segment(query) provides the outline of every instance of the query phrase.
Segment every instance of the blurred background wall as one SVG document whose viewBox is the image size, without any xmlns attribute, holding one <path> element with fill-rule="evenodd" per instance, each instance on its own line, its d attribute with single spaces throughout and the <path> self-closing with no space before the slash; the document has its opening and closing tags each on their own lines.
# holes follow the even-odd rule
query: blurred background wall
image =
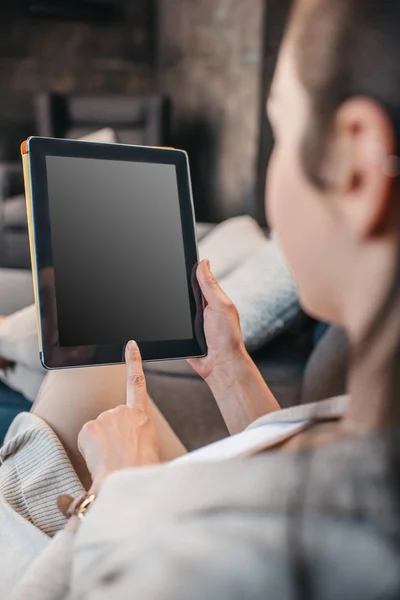
<svg viewBox="0 0 400 600">
<path fill-rule="evenodd" d="M 168 94 L 172 101 L 173 109 L 172 134 L 177 144 L 188 148 L 194 165 L 194 188 L 197 195 L 202 197 L 204 212 L 216 219 L 254 210 L 254 200 L 260 125 L 262 72 L 264 0 L 161 0 L 159 7 L 160 88 Z"/>
<path fill-rule="evenodd" d="M 155 2 L 151 0 L 134 0 L 124 3 L 123 19 L 115 23 L 104 24 L 93 22 L 65 21 L 54 19 L 26 18 L 22 9 L 10 7 L 8 2 L 2 2 L 0 9 L 0 160 L 15 158 L 19 148 L 18 142 L 26 136 L 33 134 L 34 124 L 32 97 L 41 92 L 54 92 L 62 94 L 81 93 L 129 93 L 146 91 L 155 88 Z"/>
<path fill-rule="evenodd" d="M 109 0 L 118 10 L 118 19 L 96 22 L 94 11 L 83 19 L 32 18 L 21 6 L 33 6 L 32 0 L 21 0 L 13 7 L 3 3 L 0 8 L 0 161 L 18 160 L 19 141 L 35 132 L 33 99 L 38 93 L 51 92 L 65 95 L 78 94 L 131 94 L 158 93 L 169 97 L 171 114 L 169 143 L 187 149 L 190 155 L 197 214 L 200 220 L 218 221 L 233 215 L 248 213 L 263 221 L 264 174 L 273 138 L 264 117 L 266 93 L 273 71 L 279 41 L 290 0 Z M 62 7 L 72 6 L 72 0 L 57 0 Z M 38 7 L 42 0 L 35 0 Z"/>
</svg>

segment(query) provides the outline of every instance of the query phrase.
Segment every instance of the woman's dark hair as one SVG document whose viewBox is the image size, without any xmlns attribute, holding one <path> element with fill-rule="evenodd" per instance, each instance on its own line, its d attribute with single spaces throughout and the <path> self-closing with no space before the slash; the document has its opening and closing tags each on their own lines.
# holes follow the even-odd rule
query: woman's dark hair
<svg viewBox="0 0 400 600">
<path fill-rule="evenodd" d="M 301 158 L 304 170 L 310 181 L 319 189 L 326 190 L 330 185 L 326 178 L 324 166 L 333 132 L 334 121 L 337 111 L 346 100 L 355 97 L 366 97 L 379 103 L 386 112 L 392 123 L 398 154 L 400 147 L 400 0 L 298 0 L 295 4 L 289 26 L 289 32 L 295 45 L 295 55 L 297 74 L 309 97 L 311 105 L 310 116 L 304 136 L 301 151 Z M 387 336 L 388 343 L 384 373 L 386 380 L 382 386 L 382 398 L 369 398 L 369 390 L 365 389 L 365 402 L 381 402 L 386 414 L 385 422 L 393 424 L 393 431 L 387 434 L 389 488 L 392 492 L 400 513 L 400 452 L 395 430 L 400 423 L 400 250 L 398 264 L 391 289 L 385 302 L 359 347 L 352 349 L 352 369 L 357 369 L 368 355 L 371 347 L 383 336 Z M 292 528 L 289 542 L 292 549 L 292 564 L 298 597 L 311 599 L 311 583 L 309 567 L 304 559 L 304 548 L 302 548 L 300 523 L 292 520 Z M 400 236 L 400 194 L 395 203 Z M 398 181 L 393 179 L 393 192 L 399 194 Z M 304 488 L 298 500 L 307 493 Z"/>
<path fill-rule="evenodd" d="M 304 140 L 302 159 L 307 174 L 317 187 L 327 187 L 322 175 L 322 162 L 325 156 L 336 111 L 347 100 L 356 96 L 363 96 L 377 101 L 387 112 L 392 121 L 398 144 L 400 143 L 400 68 L 399 64 L 400 48 L 400 2 L 396 0 L 300 0 L 295 5 L 291 22 L 295 40 L 297 74 L 311 101 L 311 117 Z"/>
<path fill-rule="evenodd" d="M 400 154 L 400 0 L 300 0 L 295 4 L 289 29 L 293 35 L 296 51 L 296 65 L 298 76 L 309 97 L 311 104 L 310 118 L 302 144 L 301 158 L 305 172 L 312 183 L 320 189 L 326 189 L 330 186 L 324 175 L 324 164 L 331 139 L 336 112 L 345 101 L 354 97 L 366 97 L 375 101 L 385 110 L 392 123 L 396 144 L 396 153 Z M 387 396 L 384 401 L 392 417 L 392 423 L 400 424 L 400 320 L 394 317 L 400 313 L 400 251 L 398 269 L 388 298 L 365 337 L 363 345 L 353 350 L 353 366 L 362 360 L 377 335 L 388 329 L 398 328 L 396 344 L 388 360 L 386 385 L 382 386 Z M 398 222 L 400 227 L 400 205 L 396 201 Z M 398 188 L 398 182 L 394 180 L 392 189 Z"/>
</svg>

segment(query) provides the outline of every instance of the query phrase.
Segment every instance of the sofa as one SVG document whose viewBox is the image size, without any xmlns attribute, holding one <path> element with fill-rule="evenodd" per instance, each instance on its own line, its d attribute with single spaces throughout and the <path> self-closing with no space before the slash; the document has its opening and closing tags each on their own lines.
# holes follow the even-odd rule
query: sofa
<svg viewBox="0 0 400 600">
<path fill-rule="evenodd" d="M 24 193 L 23 176 L 21 165 L 12 163 L 0 163 L 0 267 L 8 268 L 23 269 L 28 269 L 30 264 L 29 251 L 29 247 L 26 224 L 26 214 Z"/>
<path fill-rule="evenodd" d="M 289 407 L 300 403 L 316 401 L 345 393 L 348 357 L 346 336 L 340 328 L 324 326 L 304 317 L 294 322 L 280 335 L 255 352 L 253 358 L 264 378 L 282 406 Z M 207 385 L 199 378 L 185 361 L 169 361 L 156 363 L 146 363 L 145 369 L 149 393 L 188 449 L 194 449 L 223 437 L 228 433 L 217 406 Z M 0 315 L 9 314 L 32 303 L 33 295 L 30 270 L 0 269 Z M 20 410 L 29 410 L 30 404 L 22 395 L 16 393 L 0 383 L 0 440 L 11 421 Z M 198 226 L 199 241 L 213 229 L 213 225 L 203 224 Z"/>
</svg>

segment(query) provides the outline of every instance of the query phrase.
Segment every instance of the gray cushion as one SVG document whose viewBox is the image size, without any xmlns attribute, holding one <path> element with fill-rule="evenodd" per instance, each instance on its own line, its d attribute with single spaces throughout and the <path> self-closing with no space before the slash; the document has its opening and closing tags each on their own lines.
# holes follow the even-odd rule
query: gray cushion
<svg viewBox="0 0 400 600">
<path fill-rule="evenodd" d="M 20 229 L 27 230 L 27 222 L 26 203 L 24 194 L 4 201 L 0 203 L 0 221 L 4 229 Z"/>
<path fill-rule="evenodd" d="M 233 272 L 220 280 L 221 286 L 236 306 L 239 312 L 243 336 L 247 349 L 252 352 L 256 351 L 289 329 L 299 321 L 305 321 L 306 317 L 299 303 L 297 288 L 278 244 L 275 240 L 265 240 L 264 246 L 246 260 Z"/>
<path fill-rule="evenodd" d="M 6 198 L 20 194 L 24 192 L 23 171 L 21 161 L 14 163 L 0 163 L 0 202 Z"/>
<path fill-rule="evenodd" d="M 29 239 L 28 239 L 26 209 L 25 196 L 17 196 L 7 200 L 0 201 L 0 267 L 26 269 L 30 269 Z"/>
<path fill-rule="evenodd" d="M 305 316 L 299 304 L 297 288 L 276 238 L 267 239 L 265 233 L 253 219 L 247 216 L 227 220 L 216 226 L 209 234 L 202 238 L 199 246 L 201 257 L 210 259 L 212 271 L 224 290 L 236 306 L 239 313 L 244 341 L 249 351 L 253 352 L 261 348 L 284 332 L 289 330 L 296 322 L 305 320 Z M 197 229 L 201 231 L 202 224 Z"/>
<path fill-rule="evenodd" d="M 30 305 L 34 302 L 33 286 L 31 273 L 27 271 L 11 269 L 0 269 L 0 316 L 5 316 L 10 315 Z"/>
<path fill-rule="evenodd" d="M 208 233 L 209 233 L 214 229 L 215 225 L 210 223 L 197 223 L 196 225 L 196 229 L 197 239 L 199 243 Z"/>
<path fill-rule="evenodd" d="M 28 233 L 22 230 L 6 229 L 8 230 L 0 231 L 0 268 L 15 269 L 22 269 L 27 270 L 31 268 Z"/>
</svg>

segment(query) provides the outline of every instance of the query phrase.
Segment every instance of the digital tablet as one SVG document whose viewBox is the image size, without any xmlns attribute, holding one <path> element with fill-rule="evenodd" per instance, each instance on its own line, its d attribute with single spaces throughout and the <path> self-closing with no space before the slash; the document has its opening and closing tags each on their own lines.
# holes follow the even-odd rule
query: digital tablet
<svg viewBox="0 0 400 600">
<path fill-rule="evenodd" d="M 204 356 L 207 352 L 203 327 L 203 302 L 196 277 L 198 256 L 188 158 L 185 152 L 180 150 L 31 137 L 22 147 L 31 255 L 38 320 L 39 348 L 42 364 L 48 369 L 124 363 L 124 347 L 130 339 L 137 341 L 144 361 Z"/>
</svg>

